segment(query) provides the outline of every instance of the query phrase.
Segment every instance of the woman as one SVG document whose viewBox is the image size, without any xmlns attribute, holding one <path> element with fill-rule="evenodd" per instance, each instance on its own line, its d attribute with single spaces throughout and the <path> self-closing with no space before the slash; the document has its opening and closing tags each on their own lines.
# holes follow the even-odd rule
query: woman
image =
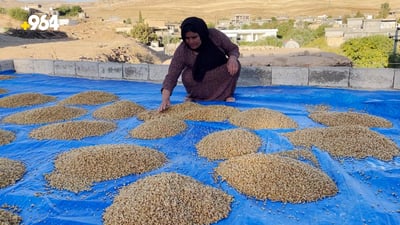
<svg viewBox="0 0 400 225">
<path fill-rule="evenodd" d="M 171 61 L 168 72 L 163 82 L 162 89 L 162 101 L 158 111 L 166 110 L 170 105 L 170 97 L 176 85 L 179 77 L 182 73 L 182 82 L 188 94 L 186 98 L 187 101 L 198 100 L 218 100 L 231 102 L 235 101 L 233 96 L 238 78 L 240 73 L 241 66 L 238 60 L 240 54 L 237 46 L 223 33 L 216 29 L 208 28 L 204 20 L 196 17 L 189 17 L 184 20 L 181 25 L 181 36 L 183 41 L 176 50 Z"/>
</svg>

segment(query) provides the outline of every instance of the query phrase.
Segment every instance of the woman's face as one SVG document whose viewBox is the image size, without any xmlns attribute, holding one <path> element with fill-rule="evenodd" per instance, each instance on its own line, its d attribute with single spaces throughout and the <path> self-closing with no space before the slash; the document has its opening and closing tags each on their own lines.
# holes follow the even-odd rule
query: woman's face
<svg viewBox="0 0 400 225">
<path fill-rule="evenodd" d="M 202 42 L 201 41 L 199 34 L 194 32 L 188 31 L 185 35 L 185 42 L 191 49 L 195 49 L 199 48 Z"/>
</svg>

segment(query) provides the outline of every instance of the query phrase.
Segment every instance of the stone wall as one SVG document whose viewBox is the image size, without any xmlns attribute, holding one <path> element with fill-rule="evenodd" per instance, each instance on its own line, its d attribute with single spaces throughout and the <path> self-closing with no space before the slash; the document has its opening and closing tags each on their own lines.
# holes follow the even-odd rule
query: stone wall
<svg viewBox="0 0 400 225">
<path fill-rule="evenodd" d="M 271 86 L 276 85 L 309 86 L 363 89 L 388 90 L 400 90 L 400 69 L 382 68 L 373 69 L 367 68 L 337 67 L 281 67 L 254 66 L 250 67 L 243 67 L 238 82 L 238 86 Z M 168 70 L 168 65 L 118 63 L 106 62 L 73 61 L 30 59 L 16 59 L 12 60 L 0 60 L 0 72 L 10 71 L 14 71 L 21 74 L 26 73 L 33 73 L 50 75 L 54 76 L 77 77 L 93 79 L 101 79 L 124 80 L 139 81 L 161 83 Z"/>
</svg>

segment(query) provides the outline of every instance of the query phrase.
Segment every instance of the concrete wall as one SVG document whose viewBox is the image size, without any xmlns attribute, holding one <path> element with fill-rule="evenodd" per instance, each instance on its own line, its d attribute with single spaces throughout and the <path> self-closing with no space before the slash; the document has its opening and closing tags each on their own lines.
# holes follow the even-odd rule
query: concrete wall
<svg viewBox="0 0 400 225">
<path fill-rule="evenodd" d="M 251 67 L 243 67 L 238 82 L 238 86 L 269 86 L 276 85 L 309 86 L 361 89 L 388 90 L 400 90 L 400 69 L 379 68 L 375 69 L 363 68 L 341 67 L 278 67 L 255 66 Z M 0 60 L 0 72 L 10 71 L 14 71 L 18 73 L 32 73 L 71 77 L 81 77 L 93 79 L 103 79 L 120 80 L 143 81 L 157 83 L 161 83 L 168 70 L 168 65 L 138 64 L 103 62 L 75 61 L 71 61 L 32 59 L 16 59 L 12 60 Z"/>
</svg>

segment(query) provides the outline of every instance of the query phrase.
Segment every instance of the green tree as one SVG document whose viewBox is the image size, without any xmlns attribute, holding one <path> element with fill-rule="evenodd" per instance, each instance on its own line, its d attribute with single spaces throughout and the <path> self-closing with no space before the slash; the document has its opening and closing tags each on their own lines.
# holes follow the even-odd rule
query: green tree
<svg viewBox="0 0 400 225">
<path fill-rule="evenodd" d="M 19 8 L 12 8 L 7 11 L 9 16 L 15 19 L 22 21 L 27 21 L 29 16 L 28 10 L 27 12 L 26 10 Z"/>
<path fill-rule="evenodd" d="M 55 9 L 58 11 L 60 16 L 72 16 L 70 17 L 76 16 L 81 12 L 83 12 L 82 8 L 79 6 L 71 6 L 63 5 Z"/>
<path fill-rule="evenodd" d="M 139 17 L 138 21 L 135 26 L 134 24 L 132 31 L 131 32 L 132 37 L 136 39 L 140 42 L 144 44 L 149 45 L 152 41 L 157 40 L 157 36 L 154 32 L 154 31 L 145 21 L 142 16 L 141 12 L 139 10 Z"/>
<path fill-rule="evenodd" d="M 387 2 L 382 4 L 381 3 L 381 7 L 378 15 L 379 18 L 387 18 L 391 9 L 390 8 L 389 2 L 388 4 Z"/>
<path fill-rule="evenodd" d="M 393 46 L 392 40 L 385 36 L 381 35 L 376 35 L 367 37 L 351 39 L 342 44 L 341 49 L 346 57 L 352 60 L 353 64 L 357 67 L 376 68 L 382 68 L 388 66 L 388 58 L 392 50 Z"/>
</svg>

